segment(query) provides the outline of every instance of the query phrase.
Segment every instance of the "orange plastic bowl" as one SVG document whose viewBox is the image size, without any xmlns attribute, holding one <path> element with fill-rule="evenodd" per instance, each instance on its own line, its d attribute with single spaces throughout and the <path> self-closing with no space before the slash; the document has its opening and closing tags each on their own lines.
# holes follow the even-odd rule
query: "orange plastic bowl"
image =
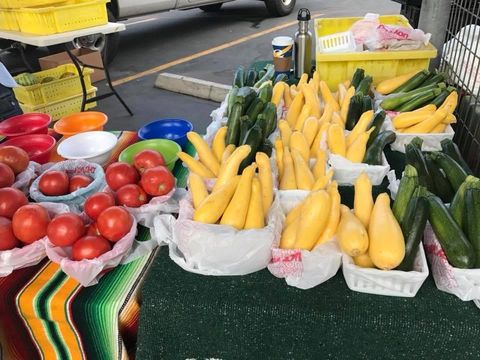
<svg viewBox="0 0 480 360">
<path fill-rule="evenodd" d="M 73 114 L 63 117 L 58 121 L 54 125 L 54 131 L 59 134 L 63 135 L 65 137 L 69 137 L 82 132 L 93 131 L 101 131 L 108 120 L 108 118 L 106 114 L 99 112 L 92 112 L 81 112 Z"/>
</svg>

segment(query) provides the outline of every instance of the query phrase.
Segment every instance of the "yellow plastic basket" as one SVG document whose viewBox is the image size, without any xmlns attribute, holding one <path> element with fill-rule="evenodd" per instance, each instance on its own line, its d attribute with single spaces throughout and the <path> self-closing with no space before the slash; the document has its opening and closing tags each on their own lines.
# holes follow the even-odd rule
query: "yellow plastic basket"
<svg viewBox="0 0 480 360">
<path fill-rule="evenodd" d="M 50 103 L 38 106 L 31 106 L 24 104 L 20 104 L 21 107 L 24 113 L 29 113 L 33 112 L 38 113 L 45 113 L 50 115 L 52 119 L 56 121 L 63 117 L 80 111 L 82 102 L 82 95 L 77 94 L 68 98 Z M 87 93 L 87 99 L 95 97 L 97 89 L 96 87 L 91 87 Z M 98 103 L 94 102 L 92 103 L 86 104 L 85 111 L 95 107 Z"/>
<path fill-rule="evenodd" d="M 14 31 L 19 31 L 19 26 L 17 21 L 15 12 L 12 10 L 4 9 L 0 9 L 0 28 L 1 30 Z"/>
<path fill-rule="evenodd" d="M 93 0 L 91 1 L 76 1 L 72 4 L 56 6 L 25 8 L 15 10 L 17 19 L 21 32 L 39 35 L 47 35 L 98 26 L 106 24 L 108 20 L 106 4 L 109 0 Z"/>
<path fill-rule="evenodd" d="M 74 64 L 65 64 L 54 68 L 38 72 L 33 74 L 39 83 L 31 86 L 19 86 L 14 88 L 15 96 L 20 103 L 30 106 L 38 106 L 44 104 L 53 102 L 73 96 L 81 93 L 81 85 L 78 73 Z M 95 70 L 88 68 L 84 68 L 83 71 L 85 83 L 87 89 L 91 87 L 91 75 Z M 51 77 L 57 79 L 52 81 L 41 83 L 42 80 Z M 75 74 L 72 76 L 61 78 L 66 73 Z M 19 77 L 18 75 L 15 79 Z"/>
<path fill-rule="evenodd" d="M 342 53 L 332 53 L 324 54 L 316 52 L 316 69 L 319 73 L 321 78 L 326 81 L 331 90 L 335 90 L 340 82 L 351 78 L 357 68 L 365 69 L 365 73 L 373 77 L 373 83 L 376 84 L 386 79 L 407 73 L 428 68 L 430 59 L 436 57 L 437 51 L 433 45 L 429 44 L 426 48 L 421 50 L 393 51 L 352 52 Z M 363 18 L 357 17 L 347 17 L 343 18 L 320 18 L 315 20 L 315 26 L 317 38 L 323 36 L 329 35 L 340 32 L 348 31 L 353 24 Z M 379 18 L 382 24 L 410 26 L 408 21 L 403 15 L 386 15 Z"/>
<path fill-rule="evenodd" d="M 0 8 L 9 9 L 17 8 L 32 7 L 44 6 L 49 5 L 61 3 L 65 3 L 67 1 L 65 0 L 0 0 Z"/>
</svg>

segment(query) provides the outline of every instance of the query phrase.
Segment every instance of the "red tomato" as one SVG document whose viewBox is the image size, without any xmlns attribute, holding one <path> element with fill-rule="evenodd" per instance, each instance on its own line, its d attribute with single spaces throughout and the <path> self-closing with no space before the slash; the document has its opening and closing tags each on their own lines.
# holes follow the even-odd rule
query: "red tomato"
<svg viewBox="0 0 480 360">
<path fill-rule="evenodd" d="M 13 232 L 11 220 L 4 217 L 0 217 L 0 251 L 9 250 L 19 246 L 19 242 L 15 237 Z"/>
<path fill-rule="evenodd" d="M 148 201 L 148 197 L 144 190 L 139 186 L 135 184 L 128 184 L 118 189 L 116 194 L 117 198 L 117 204 L 137 208 L 147 203 Z"/>
<path fill-rule="evenodd" d="M 132 218 L 125 208 L 119 206 L 115 206 L 107 209 L 103 211 L 100 215 L 97 220 L 97 226 L 99 231 L 101 235 L 112 242 L 116 242 L 125 236 L 130 230 L 133 224 Z"/>
<path fill-rule="evenodd" d="M 29 157 L 27 153 L 23 149 L 13 146 L 5 146 L 0 148 L 0 163 L 3 163 L 7 165 L 11 168 L 15 175 L 19 173 L 24 171 L 28 167 L 29 161 Z"/>
<path fill-rule="evenodd" d="M 30 244 L 47 235 L 47 228 L 50 221 L 49 215 L 46 209 L 36 204 L 31 204 L 20 207 L 15 213 L 12 220 L 13 231 L 16 238 L 26 244 Z"/>
<path fill-rule="evenodd" d="M 15 181 L 15 175 L 11 168 L 7 165 L 2 163 L 0 163 L 0 188 L 8 187 L 12 185 Z"/>
<path fill-rule="evenodd" d="M 165 161 L 162 155 L 158 152 L 150 149 L 146 149 L 141 151 L 134 156 L 134 165 L 137 170 L 142 174 L 146 169 L 152 168 L 158 166 L 165 166 Z"/>
<path fill-rule="evenodd" d="M 42 175 L 38 183 L 39 189 L 44 195 L 51 196 L 59 196 L 64 195 L 69 193 L 69 177 L 65 171 L 54 171 L 48 171 Z"/>
<path fill-rule="evenodd" d="M 138 182 L 139 178 L 138 172 L 136 170 L 133 166 L 127 163 L 123 162 L 115 162 L 107 167 L 105 175 L 106 181 L 109 187 L 114 191 L 118 190 L 121 187 L 128 184 L 135 184 Z"/>
<path fill-rule="evenodd" d="M 100 236 L 100 234 L 97 227 L 96 223 L 91 223 L 93 224 L 88 225 L 85 227 L 86 231 L 86 235 L 99 236 Z"/>
<path fill-rule="evenodd" d="M 72 247 L 72 260 L 79 261 L 83 259 L 92 259 L 96 258 L 105 253 L 111 250 L 111 244 L 107 240 L 100 236 L 84 236 L 74 243 Z"/>
<path fill-rule="evenodd" d="M 47 230 L 47 235 L 51 243 L 57 246 L 63 247 L 66 246 L 70 246 L 81 237 L 84 235 L 86 230 L 82 219 L 79 215 L 71 213 L 66 213 L 56 216 L 49 224 Z"/>
<path fill-rule="evenodd" d="M 175 179 L 172 174 L 167 167 L 159 166 L 154 168 L 148 169 L 143 173 L 140 182 L 140 184 L 147 194 L 154 196 L 159 196 L 164 195 L 168 193 L 172 190 L 175 185 Z"/>
<path fill-rule="evenodd" d="M 71 193 L 81 188 L 85 188 L 86 187 L 91 183 L 94 181 L 91 177 L 84 175 L 75 175 L 70 178 L 69 185 L 69 192 Z"/>
<path fill-rule="evenodd" d="M 95 193 L 88 197 L 84 205 L 84 210 L 87 215 L 93 220 L 97 220 L 97 219 L 101 212 L 110 207 L 115 206 L 115 199 L 113 195 L 109 193 L 103 192 Z"/>
<path fill-rule="evenodd" d="M 28 200 L 24 193 L 17 189 L 9 187 L 0 189 L 0 216 L 5 217 L 11 219 L 16 211 L 21 207 L 28 204 Z"/>
</svg>

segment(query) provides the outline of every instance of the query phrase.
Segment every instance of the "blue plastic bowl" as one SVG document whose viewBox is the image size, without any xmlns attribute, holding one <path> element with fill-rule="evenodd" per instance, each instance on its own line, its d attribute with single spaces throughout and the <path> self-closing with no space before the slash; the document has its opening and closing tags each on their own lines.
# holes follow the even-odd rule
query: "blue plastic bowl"
<svg viewBox="0 0 480 360">
<path fill-rule="evenodd" d="M 162 120 L 157 120 L 145 125 L 138 131 L 138 135 L 140 139 L 144 140 L 153 139 L 166 139 L 174 141 L 180 145 L 183 148 L 187 142 L 187 132 L 192 131 L 193 127 L 192 123 L 186 120 L 180 119 L 160 119 Z"/>
</svg>

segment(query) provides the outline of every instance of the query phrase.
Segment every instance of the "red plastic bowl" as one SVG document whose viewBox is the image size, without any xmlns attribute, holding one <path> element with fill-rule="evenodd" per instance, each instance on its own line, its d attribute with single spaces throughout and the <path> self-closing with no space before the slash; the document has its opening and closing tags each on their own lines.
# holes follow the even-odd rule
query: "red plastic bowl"
<svg viewBox="0 0 480 360">
<path fill-rule="evenodd" d="M 7 146 L 16 146 L 24 150 L 28 153 L 30 160 L 42 164 L 49 162 L 51 153 L 55 146 L 56 142 L 55 138 L 49 135 L 41 134 L 35 134 L 31 135 L 25 135 L 12 138 L 0 144 L 0 147 Z"/>
<path fill-rule="evenodd" d="M 48 134 L 48 127 L 52 120 L 50 115 L 41 113 L 28 113 L 9 118 L 1 122 L 0 123 L 0 135 L 6 136 L 7 138 L 11 138 L 31 134 Z"/>
</svg>

